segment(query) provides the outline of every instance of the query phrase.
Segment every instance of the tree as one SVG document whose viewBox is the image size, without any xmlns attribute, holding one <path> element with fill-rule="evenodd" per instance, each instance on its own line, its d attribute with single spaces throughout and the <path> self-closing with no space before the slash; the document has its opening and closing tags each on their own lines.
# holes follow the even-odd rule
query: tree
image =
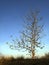
<svg viewBox="0 0 49 65">
<path fill-rule="evenodd" d="M 39 11 L 34 11 L 36 12 L 31 12 L 29 16 L 28 14 L 26 17 L 27 23 L 25 21 L 26 26 L 25 24 L 25 29 L 22 33 L 22 36 L 21 41 L 23 42 L 21 42 L 23 46 L 23 48 L 26 48 L 29 52 L 30 54 L 32 51 L 32 58 L 36 57 L 35 56 L 35 52 L 37 46 L 38 47 L 41 49 L 45 46 L 40 46 L 41 44 L 39 41 L 39 40 L 41 37 L 41 33 L 43 30 L 43 25 L 40 25 L 39 22 L 42 18 L 40 17 L 41 18 L 38 17 Z"/>
<path fill-rule="evenodd" d="M 21 36 L 20 41 L 18 40 L 19 41 L 13 40 L 14 42 L 14 46 L 13 44 L 9 46 L 11 47 L 9 48 L 16 48 L 19 49 L 17 48 L 21 49 L 19 48 L 24 49 L 28 50 L 29 53 L 32 53 L 32 57 L 34 60 L 35 56 L 35 51 L 37 46 L 38 47 L 42 49 L 44 47 L 42 46 L 41 45 L 41 44 L 39 40 L 41 37 L 41 33 L 43 29 L 43 25 L 40 25 L 39 22 L 42 18 L 40 17 L 41 18 L 38 17 L 39 13 L 39 11 L 36 11 L 32 12 L 28 15 L 27 15 L 25 20 L 27 20 L 23 23 L 25 23 L 25 27 L 23 31 L 21 32 Z M 15 43 L 16 43 L 16 44 L 15 45 Z"/>
</svg>

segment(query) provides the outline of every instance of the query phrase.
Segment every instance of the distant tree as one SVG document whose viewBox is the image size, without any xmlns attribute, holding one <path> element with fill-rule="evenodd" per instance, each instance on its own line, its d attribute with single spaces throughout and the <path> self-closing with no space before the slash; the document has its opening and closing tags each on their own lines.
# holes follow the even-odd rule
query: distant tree
<svg viewBox="0 0 49 65">
<path fill-rule="evenodd" d="M 46 53 L 45 56 L 46 59 L 49 59 L 49 53 Z"/>
<path fill-rule="evenodd" d="M 36 11 L 32 12 L 31 10 L 30 14 L 25 17 L 26 18 L 24 23 L 25 25 L 25 27 L 23 31 L 21 32 L 21 36 L 20 41 L 18 40 L 19 41 L 13 40 L 12 41 L 14 42 L 14 46 L 13 44 L 9 46 L 11 47 L 10 48 L 14 49 L 14 48 L 19 50 L 20 49 L 24 49 L 28 50 L 29 53 L 32 53 L 32 58 L 35 58 L 35 53 L 36 47 L 39 47 L 41 49 L 45 46 L 41 46 L 41 44 L 39 40 L 41 37 L 41 33 L 43 30 L 43 25 L 40 25 L 39 22 L 42 18 L 40 17 L 39 19 L 39 16 L 38 16 L 40 12 L 38 11 Z"/>
<path fill-rule="evenodd" d="M 47 53 L 43 56 L 39 59 L 49 59 L 49 52 Z"/>
</svg>

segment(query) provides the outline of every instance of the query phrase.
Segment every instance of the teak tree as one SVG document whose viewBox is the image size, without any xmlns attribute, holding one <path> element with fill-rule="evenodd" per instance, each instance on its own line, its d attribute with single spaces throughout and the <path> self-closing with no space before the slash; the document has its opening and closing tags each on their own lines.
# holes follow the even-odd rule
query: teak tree
<svg viewBox="0 0 49 65">
<path fill-rule="evenodd" d="M 39 15 L 39 11 L 33 11 L 35 12 L 30 12 L 30 14 L 26 16 L 25 23 L 25 27 L 23 31 L 21 32 L 21 36 L 20 41 L 13 40 L 14 44 L 15 45 L 11 44 L 13 45 L 10 45 L 10 48 L 14 49 L 13 48 L 20 50 L 18 49 L 24 49 L 28 50 L 29 53 L 32 53 L 32 57 L 34 60 L 35 56 L 35 51 L 37 46 L 38 47 L 42 49 L 44 47 L 42 46 L 41 45 L 41 44 L 39 40 L 41 36 L 41 33 L 43 29 L 43 25 L 40 25 L 39 22 L 41 20 L 41 16 L 40 19 L 38 15 Z"/>
</svg>

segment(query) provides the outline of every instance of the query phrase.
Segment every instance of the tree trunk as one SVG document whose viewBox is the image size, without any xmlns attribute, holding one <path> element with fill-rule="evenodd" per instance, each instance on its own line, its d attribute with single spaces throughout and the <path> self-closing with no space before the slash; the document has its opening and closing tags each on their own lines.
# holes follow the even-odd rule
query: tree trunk
<svg viewBox="0 0 49 65">
<path fill-rule="evenodd" d="M 32 52 L 32 59 L 35 59 L 35 47 L 34 45 Z"/>
</svg>

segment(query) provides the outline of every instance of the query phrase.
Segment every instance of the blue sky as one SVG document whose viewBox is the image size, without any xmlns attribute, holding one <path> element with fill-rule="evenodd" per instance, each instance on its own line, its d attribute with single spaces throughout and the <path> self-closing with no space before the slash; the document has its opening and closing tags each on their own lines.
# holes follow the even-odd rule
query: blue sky
<svg viewBox="0 0 49 65">
<path fill-rule="evenodd" d="M 43 18 L 44 19 L 40 22 L 44 23 L 44 34 L 46 34 L 46 36 L 42 38 L 42 42 L 43 42 L 45 46 L 43 50 L 39 50 L 39 52 L 37 48 L 37 53 L 41 55 L 47 52 L 49 52 L 49 0 L 0 0 L 0 52 L 6 55 L 7 53 L 7 55 L 10 54 L 8 55 L 12 54 L 13 55 L 17 53 L 18 54 L 20 53 L 17 51 L 15 52 L 14 50 L 10 50 L 8 46 L 5 44 L 6 42 L 11 40 L 10 37 L 10 35 L 13 35 L 15 39 L 16 36 L 19 37 L 19 31 L 21 31 L 23 29 L 22 24 L 23 24 L 24 16 L 27 15 L 31 8 L 32 9 L 34 10 L 35 9 L 40 9 L 40 14 Z M 7 51 L 8 49 L 8 53 Z"/>
</svg>

